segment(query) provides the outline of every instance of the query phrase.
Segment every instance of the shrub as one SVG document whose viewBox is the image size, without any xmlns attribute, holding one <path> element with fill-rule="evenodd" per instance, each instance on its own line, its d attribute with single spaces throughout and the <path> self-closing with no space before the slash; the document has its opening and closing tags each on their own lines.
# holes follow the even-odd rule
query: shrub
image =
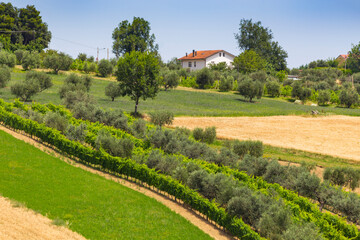
<svg viewBox="0 0 360 240">
<path fill-rule="evenodd" d="M 181 77 L 180 82 L 180 86 L 186 87 L 197 88 L 198 86 L 196 82 L 196 78 L 194 77 Z"/>
<path fill-rule="evenodd" d="M 97 70 L 97 64 L 95 62 L 91 62 L 91 64 L 89 66 L 89 72 L 91 72 L 95 73 Z"/>
<path fill-rule="evenodd" d="M 25 70 L 37 68 L 40 66 L 40 55 L 38 53 L 34 52 L 30 53 L 31 52 L 25 52 L 23 57 L 22 60 L 22 66 Z"/>
<path fill-rule="evenodd" d="M 180 78 L 176 71 L 171 71 L 169 72 L 165 72 L 167 73 L 163 74 L 163 83 L 165 91 L 170 88 L 171 89 L 176 88 L 179 84 L 179 78 Z"/>
<path fill-rule="evenodd" d="M 224 76 L 221 76 L 220 81 L 219 90 L 223 92 L 225 92 L 229 91 L 233 89 L 233 85 L 234 79 L 232 76 L 229 76 L 225 78 Z"/>
<path fill-rule="evenodd" d="M 193 131 L 193 136 L 195 140 L 203 142 L 210 144 L 213 143 L 216 138 L 216 128 L 214 127 L 209 127 L 204 129 L 200 128 L 195 128 Z"/>
<path fill-rule="evenodd" d="M 105 89 L 105 95 L 109 97 L 114 101 L 115 98 L 121 96 L 122 93 L 119 84 L 112 82 L 108 84 Z"/>
<path fill-rule="evenodd" d="M 168 124 L 166 125 L 171 125 L 174 119 L 174 115 L 172 112 L 166 111 L 160 111 L 158 112 L 154 112 L 149 114 L 150 116 L 150 121 L 154 124 L 160 126 L 160 129 L 163 125 Z"/>
<path fill-rule="evenodd" d="M 243 141 L 235 140 L 232 145 L 233 150 L 235 154 L 236 154 L 241 158 L 242 158 L 247 154 L 252 155 L 250 156 L 261 157 L 263 154 L 263 143 L 260 141 L 250 141 L 252 140 Z"/>
<path fill-rule="evenodd" d="M 66 117 L 57 112 L 47 112 L 44 117 L 44 121 L 45 125 L 51 128 L 54 128 L 64 133 L 66 131 L 68 123 L 68 121 Z"/>
<path fill-rule="evenodd" d="M 114 156 L 117 156 L 127 158 L 131 158 L 133 149 L 134 148 L 134 144 L 130 139 L 126 138 L 122 139 L 118 139 L 112 136 L 108 131 L 101 129 L 98 133 L 98 135 L 95 142 L 97 149 L 103 148 L 106 151 L 110 154 Z"/>
<path fill-rule="evenodd" d="M 2 88 L 6 86 L 7 82 L 9 82 L 11 78 L 11 75 L 10 70 L 5 64 L 4 66 L 0 66 L 0 88 Z"/>
<path fill-rule="evenodd" d="M 91 89 L 90 88 L 92 82 L 92 78 L 89 76 L 88 75 L 84 76 L 79 76 L 73 73 L 69 75 L 68 75 L 64 82 L 63 86 L 61 87 L 59 91 L 60 95 L 60 98 L 63 98 L 67 92 L 73 92 L 71 91 L 80 92 L 87 92 Z"/>
<path fill-rule="evenodd" d="M 75 126 L 70 124 L 67 128 L 65 134 L 68 139 L 77 141 L 82 142 L 84 141 L 87 134 L 87 125 L 83 123 L 82 122 L 79 126 Z"/>
<path fill-rule="evenodd" d="M 136 119 L 131 126 L 131 131 L 135 137 L 141 138 L 145 137 L 145 133 L 147 128 L 146 123 L 144 120 L 139 118 L 140 119 Z"/>
<path fill-rule="evenodd" d="M 254 81 L 248 77 L 245 77 L 245 79 L 240 81 L 238 85 L 238 89 L 239 93 L 251 102 L 254 97 L 256 97 L 259 99 L 261 98 L 263 91 L 263 84 L 259 81 Z"/>
<path fill-rule="evenodd" d="M 43 62 L 43 65 L 47 68 L 51 69 L 56 73 L 54 74 L 58 74 L 59 70 L 64 70 L 66 71 L 70 69 L 70 65 L 71 65 L 73 61 L 71 57 L 68 55 L 64 53 L 60 52 L 61 53 L 56 53 L 50 54 L 46 56 Z"/>
<path fill-rule="evenodd" d="M 11 93 L 16 96 L 20 98 L 21 98 L 21 100 L 25 102 L 29 100 L 33 95 L 37 94 L 40 90 L 40 86 L 38 81 L 34 79 L 28 79 L 30 80 L 20 81 L 22 82 L 17 82 L 10 87 Z"/>
<path fill-rule="evenodd" d="M 26 80 L 29 81 L 30 79 L 34 79 L 34 80 L 38 81 L 39 85 L 39 90 L 40 92 L 53 86 L 53 84 L 50 76 L 43 72 L 30 71 L 26 73 Z"/>
<path fill-rule="evenodd" d="M 269 162 L 268 160 L 261 157 L 256 157 L 249 155 L 245 155 L 243 159 L 243 160 L 238 163 L 238 169 L 242 171 L 245 171 L 249 174 L 247 175 L 259 176 L 263 176 L 266 172 Z"/>
<path fill-rule="evenodd" d="M 203 68 L 203 69 L 197 71 L 196 74 L 196 83 L 199 87 L 201 89 L 209 88 L 213 85 L 214 81 L 214 77 L 212 72 L 207 68 Z"/>
<path fill-rule="evenodd" d="M 269 95 L 273 97 L 278 97 L 280 94 L 280 84 L 278 82 L 274 81 L 270 81 L 266 82 L 266 88 Z"/>
<path fill-rule="evenodd" d="M 320 90 L 318 95 L 317 100 L 319 105 L 323 105 L 327 104 L 330 100 L 331 96 L 329 91 L 327 90 Z"/>
<path fill-rule="evenodd" d="M 98 70 L 101 77 L 106 77 L 112 73 L 113 69 L 113 67 L 111 63 L 109 63 L 111 62 L 105 59 L 103 59 L 101 60 L 100 61 L 98 65 Z"/>
<path fill-rule="evenodd" d="M 8 67 L 13 68 L 16 64 L 16 56 L 13 54 L 4 50 L 1 50 L 0 53 L 0 65 L 7 65 Z"/>
<path fill-rule="evenodd" d="M 355 89 L 346 89 L 341 91 L 339 97 L 340 103 L 344 105 L 348 108 L 349 108 L 353 105 L 358 103 L 359 101 L 359 96 Z"/>
<path fill-rule="evenodd" d="M 16 57 L 17 63 L 18 64 L 22 64 L 22 60 L 24 55 L 26 51 L 21 49 L 17 49 L 14 53 Z"/>
</svg>

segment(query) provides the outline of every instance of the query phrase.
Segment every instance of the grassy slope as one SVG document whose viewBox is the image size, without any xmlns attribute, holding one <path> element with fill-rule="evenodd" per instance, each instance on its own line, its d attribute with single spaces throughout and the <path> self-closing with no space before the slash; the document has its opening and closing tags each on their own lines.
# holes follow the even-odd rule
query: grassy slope
<svg viewBox="0 0 360 240">
<path fill-rule="evenodd" d="M 212 239 L 186 220 L 154 200 L 114 182 L 70 165 L 56 158 L 46 154 L 32 146 L 14 138 L 0 130 L 0 194 L 11 199 L 25 203 L 27 207 L 37 211 L 53 219 L 61 219 L 70 221 L 70 228 L 88 238 L 93 239 Z"/>
<path fill-rule="evenodd" d="M 172 90 L 170 91 L 161 91 L 155 99 L 148 99 L 145 101 L 140 101 L 139 108 L 140 112 L 148 112 L 160 110 L 167 110 L 172 111 L 175 115 L 202 116 L 262 116 L 285 115 L 298 115 L 309 114 L 312 110 L 316 110 L 331 114 L 338 114 L 345 115 L 360 116 L 360 109 L 351 109 L 331 107 L 317 107 L 300 105 L 296 105 L 279 99 L 265 98 L 259 100 L 255 103 L 247 103 L 241 96 L 231 93 L 225 93 L 178 90 Z M 104 80 L 94 79 L 90 94 L 94 95 L 99 104 L 104 108 L 119 108 L 129 112 L 134 110 L 134 102 L 127 97 L 123 97 L 117 98 L 113 103 L 104 93 L 104 89 L 109 82 Z M 66 75 L 52 75 L 54 84 L 52 88 L 44 91 L 32 98 L 42 103 L 46 103 L 51 102 L 55 104 L 61 104 L 58 91 Z M 9 100 L 15 98 L 10 93 L 9 87 L 0 90 L 0 97 Z M 26 75 L 18 70 L 12 74 L 12 79 L 8 86 L 14 82 L 24 78 Z"/>
</svg>

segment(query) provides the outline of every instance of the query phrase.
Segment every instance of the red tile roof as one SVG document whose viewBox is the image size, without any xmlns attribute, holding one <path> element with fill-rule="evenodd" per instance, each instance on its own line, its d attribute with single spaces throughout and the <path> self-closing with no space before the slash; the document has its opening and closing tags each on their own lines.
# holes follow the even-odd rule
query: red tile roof
<svg viewBox="0 0 360 240">
<path fill-rule="evenodd" d="M 344 58 L 344 59 L 348 58 L 349 54 L 341 54 L 340 56 Z"/>
<path fill-rule="evenodd" d="M 185 56 L 181 58 L 178 59 L 181 60 L 192 60 L 201 59 L 205 59 L 215 54 L 224 51 L 222 50 L 205 50 L 203 51 L 195 51 L 195 55 L 193 58 L 193 52 L 188 53 L 187 56 Z"/>
</svg>

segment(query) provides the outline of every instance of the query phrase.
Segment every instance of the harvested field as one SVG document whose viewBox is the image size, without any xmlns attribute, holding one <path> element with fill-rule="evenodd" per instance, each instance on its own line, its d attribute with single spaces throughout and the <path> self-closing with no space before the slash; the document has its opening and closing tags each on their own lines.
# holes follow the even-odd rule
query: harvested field
<svg viewBox="0 0 360 240">
<path fill-rule="evenodd" d="M 186 127 L 192 129 L 199 127 L 203 128 L 213 126 L 217 127 L 217 136 L 220 138 L 246 140 L 259 140 L 266 144 L 280 147 L 297 149 L 349 159 L 360 161 L 360 117 L 353 117 L 337 115 L 338 116 L 314 117 L 290 116 L 256 117 L 176 117 L 172 126 Z"/>
<path fill-rule="evenodd" d="M 17 204 L 12 204 L 11 201 L 3 197 L 0 197 L 0 239 L 13 240 L 17 239 L 38 240 L 50 240 L 55 239 L 72 240 L 70 239 L 79 240 L 85 240 L 85 238 L 77 233 L 73 232 L 65 227 L 53 225 L 51 220 L 41 215 L 34 212 L 23 207 L 15 206 Z"/>
</svg>

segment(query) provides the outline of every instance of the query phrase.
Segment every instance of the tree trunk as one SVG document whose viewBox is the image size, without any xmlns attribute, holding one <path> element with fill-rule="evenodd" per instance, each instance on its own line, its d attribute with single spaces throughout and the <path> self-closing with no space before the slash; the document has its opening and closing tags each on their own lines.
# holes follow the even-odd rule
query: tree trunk
<svg viewBox="0 0 360 240">
<path fill-rule="evenodd" d="M 112 101 L 114 101 L 114 97 L 112 97 Z"/>
<path fill-rule="evenodd" d="M 137 110 L 138 106 L 139 98 L 137 98 L 136 101 L 134 115 L 138 114 L 137 113 Z"/>
</svg>

